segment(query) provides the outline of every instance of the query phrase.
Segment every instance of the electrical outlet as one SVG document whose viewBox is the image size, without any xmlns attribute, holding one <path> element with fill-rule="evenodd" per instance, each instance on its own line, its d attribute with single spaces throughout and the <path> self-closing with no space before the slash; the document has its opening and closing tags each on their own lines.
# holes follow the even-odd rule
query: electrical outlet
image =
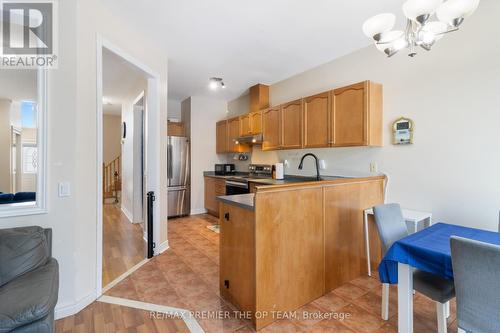
<svg viewBox="0 0 500 333">
<path fill-rule="evenodd" d="M 378 172 L 378 166 L 376 162 L 371 162 L 370 165 L 370 172 L 374 173 Z"/>
<path fill-rule="evenodd" d="M 290 166 L 289 161 L 288 160 L 284 160 L 283 163 L 285 167 L 285 168 L 289 168 Z"/>
</svg>

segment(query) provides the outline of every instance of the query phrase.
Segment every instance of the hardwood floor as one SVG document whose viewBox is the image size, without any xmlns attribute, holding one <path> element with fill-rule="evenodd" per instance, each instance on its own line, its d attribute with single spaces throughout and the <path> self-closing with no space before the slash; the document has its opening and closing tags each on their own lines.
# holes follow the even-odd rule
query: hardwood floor
<svg viewBox="0 0 500 333">
<path fill-rule="evenodd" d="M 246 319 L 239 317 L 233 306 L 220 297 L 219 288 L 219 235 L 206 228 L 217 220 L 209 215 L 198 215 L 169 221 L 169 239 L 170 249 L 150 261 L 108 291 L 105 295 L 189 310 L 199 315 L 194 317 L 206 332 L 254 332 L 250 322 Z M 397 333 L 397 286 L 391 286 L 390 305 L 390 320 L 384 321 L 380 318 L 381 302 L 381 285 L 376 276 L 359 278 L 340 287 L 291 313 L 294 317 L 281 319 L 264 328 L 259 332 L 336 332 L 359 333 Z M 103 307 L 95 302 L 78 314 L 56 322 L 56 332 L 74 329 L 80 331 L 101 332 L 94 327 L 101 329 L 103 319 L 107 332 L 124 331 L 124 326 L 128 325 L 128 331 L 136 332 L 174 332 L 178 323 L 164 323 L 141 321 L 140 315 L 129 313 L 141 310 L 116 309 L 105 314 Z M 414 333 L 437 332 L 436 308 L 434 302 L 417 292 L 414 299 Z M 448 332 L 456 332 L 456 302 L 451 301 L 451 314 L 448 320 Z M 169 327 L 160 329 L 158 325 L 165 325 Z M 334 316 L 328 318 L 318 316 Z M 128 318 L 139 318 L 134 320 Z"/>
<path fill-rule="evenodd" d="M 105 332 L 135 332 L 140 333 L 144 332 L 159 333 L 180 333 L 189 332 L 188 328 L 182 319 L 178 318 L 156 318 L 147 311 L 127 307 L 118 305 L 100 302 L 94 302 L 88 306 L 77 314 L 57 321 L 55 325 L 55 331 L 59 333 L 88 332 L 94 332 L 98 333 Z"/>
<path fill-rule="evenodd" d="M 140 224 L 132 224 L 116 204 L 105 204 L 103 207 L 103 264 L 102 285 L 105 286 L 109 283 L 144 259 L 146 247 L 143 237 L 143 230 Z"/>
</svg>

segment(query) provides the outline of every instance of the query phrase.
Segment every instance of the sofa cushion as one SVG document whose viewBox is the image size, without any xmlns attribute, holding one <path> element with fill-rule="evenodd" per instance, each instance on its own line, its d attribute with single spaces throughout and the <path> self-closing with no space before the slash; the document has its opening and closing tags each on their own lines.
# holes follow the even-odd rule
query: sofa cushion
<svg viewBox="0 0 500 333">
<path fill-rule="evenodd" d="M 0 287 L 17 277 L 25 273 L 43 265 L 47 262 L 50 256 L 50 252 L 44 231 L 41 227 L 34 226 L 28 227 L 5 229 L 0 230 Z"/>
<path fill-rule="evenodd" d="M 15 279 L 0 288 L 0 319 L 0 333 L 8 332 L 14 329 L 41 319 L 51 314 L 54 310 L 57 301 L 59 281 L 58 264 L 56 260 L 52 258 L 46 264 Z"/>
<path fill-rule="evenodd" d="M 10 193 L 2 193 L 4 194 L 0 194 L 0 204 L 3 204 L 12 203 L 14 198 L 14 195 Z"/>
<path fill-rule="evenodd" d="M 36 201 L 36 193 L 34 192 L 19 192 L 14 195 L 14 199 L 12 199 L 16 202 L 25 202 Z"/>
</svg>

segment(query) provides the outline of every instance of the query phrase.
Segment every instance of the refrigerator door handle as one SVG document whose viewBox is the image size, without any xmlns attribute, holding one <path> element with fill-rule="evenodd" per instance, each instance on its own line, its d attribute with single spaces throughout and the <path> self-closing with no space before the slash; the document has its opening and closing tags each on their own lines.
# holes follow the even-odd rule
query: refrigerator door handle
<svg viewBox="0 0 500 333">
<path fill-rule="evenodd" d="M 173 145 L 169 144 L 167 146 L 167 177 L 168 179 L 172 179 L 172 146 Z"/>
</svg>

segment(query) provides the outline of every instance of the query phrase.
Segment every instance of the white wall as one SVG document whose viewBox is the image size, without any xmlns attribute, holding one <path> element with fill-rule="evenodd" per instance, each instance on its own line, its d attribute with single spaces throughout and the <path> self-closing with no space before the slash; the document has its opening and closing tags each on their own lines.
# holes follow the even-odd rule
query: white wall
<svg viewBox="0 0 500 333">
<path fill-rule="evenodd" d="M 215 153 L 216 149 L 215 136 L 216 138 L 215 123 L 226 116 L 227 104 L 225 101 L 217 100 L 204 97 L 194 96 L 190 98 L 191 122 L 191 192 L 191 213 L 193 214 L 205 212 L 204 205 L 204 183 L 203 172 L 213 170 L 215 163 L 225 163 L 225 156 L 219 156 Z M 209 140 L 206 138 L 214 138 Z M 214 124 L 209 126 L 207 124 Z"/>
<path fill-rule="evenodd" d="M 53 228 L 53 252 L 60 265 L 60 288 L 56 315 L 71 314 L 93 300 L 96 295 L 96 277 L 97 247 L 96 228 L 97 218 L 96 199 L 99 189 L 97 185 L 96 146 L 97 121 L 96 108 L 96 44 L 98 33 L 114 44 L 118 46 L 159 74 L 158 101 L 161 112 L 158 119 L 154 119 L 159 128 L 161 169 L 165 170 L 166 127 L 159 124 L 166 124 L 167 114 L 167 54 L 158 44 L 151 41 L 148 36 L 136 33 L 133 22 L 124 20 L 103 1 L 93 0 L 78 1 L 74 0 L 59 1 L 59 68 L 49 72 L 48 156 L 48 214 L 0 219 L 0 228 L 17 226 L 38 225 Z M 157 196 L 162 224 L 160 235 L 162 242 L 166 242 L 166 199 L 166 177 L 161 173 L 160 178 L 162 191 Z M 67 181 L 71 184 L 72 196 L 64 198 L 57 197 L 57 182 Z"/>
<path fill-rule="evenodd" d="M 346 170 L 369 171 L 369 162 L 376 162 L 380 171 L 389 174 L 388 201 L 400 202 L 404 207 L 433 212 L 434 220 L 493 230 L 497 228 L 500 205 L 500 138 L 498 134 L 500 96 L 499 92 L 500 84 L 500 44 L 484 39 L 494 31 L 498 31 L 498 21 L 496 15 L 500 10 L 500 1 L 482 1 L 476 13 L 466 20 L 460 31 L 448 35 L 438 42 L 430 53 L 421 52 L 414 60 L 403 54 L 387 59 L 372 46 L 270 86 L 271 105 L 275 105 L 301 97 L 367 79 L 384 84 L 384 148 L 372 148 L 309 149 L 327 162 L 327 169 L 322 174 L 342 173 Z M 390 141 L 392 121 L 401 116 L 407 116 L 415 121 L 415 144 L 411 146 L 393 146 Z M 297 169 L 299 159 L 305 151 L 293 151 L 266 153 L 256 150 L 253 155 L 253 162 L 267 162 L 288 159 L 292 165 L 286 172 L 290 174 L 301 174 Z M 303 174 L 314 174 L 313 161 L 306 161 Z"/>
<path fill-rule="evenodd" d="M 120 155 L 121 155 L 121 116 L 113 115 L 103 115 L 103 162 L 107 164 L 112 161 Z"/>
<path fill-rule="evenodd" d="M 5 99 L 0 99 L 0 192 L 7 193 L 11 191 L 11 130 L 11 100 Z"/>
<path fill-rule="evenodd" d="M 170 99 L 168 101 L 168 119 L 177 120 L 181 120 L 181 101 Z"/>
</svg>

